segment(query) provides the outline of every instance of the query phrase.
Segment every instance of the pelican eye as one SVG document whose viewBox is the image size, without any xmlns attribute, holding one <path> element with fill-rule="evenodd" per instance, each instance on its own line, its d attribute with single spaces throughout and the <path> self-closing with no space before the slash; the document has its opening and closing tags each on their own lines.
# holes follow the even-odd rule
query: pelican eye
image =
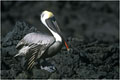
<svg viewBox="0 0 120 80">
<path fill-rule="evenodd" d="M 52 20 L 55 21 L 55 17 L 52 17 Z"/>
<path fill-rule="evenodd" d="M 52 21 L 56 21 L 55 17 L 53 16 L 48 19 L 51 19 Z"/>
</svg>

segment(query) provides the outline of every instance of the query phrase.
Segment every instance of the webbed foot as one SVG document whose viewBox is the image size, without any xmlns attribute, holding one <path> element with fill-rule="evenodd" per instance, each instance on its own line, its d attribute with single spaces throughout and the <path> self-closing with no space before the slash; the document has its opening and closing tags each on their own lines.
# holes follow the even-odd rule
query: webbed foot
<svg viewBox="0 0 120 80">
<path fill-rule="evenodd" d="M 51 73 L 56 71 L 56 68 L 55 67 L 51 65 L 52 66 L 43 66 L 45 67 L 41 66 L 40 67 L 40 68 L 47 71 Z"/>
</svg>

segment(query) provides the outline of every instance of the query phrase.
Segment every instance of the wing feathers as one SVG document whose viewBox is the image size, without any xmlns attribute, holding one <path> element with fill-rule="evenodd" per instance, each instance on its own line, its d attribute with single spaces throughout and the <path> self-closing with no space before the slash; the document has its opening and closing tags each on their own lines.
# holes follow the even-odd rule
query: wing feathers
<svg viewBox="0 0 120 80">
<path fill-rule="evenodd" d="M 48 47 L 49 49 L 49 46 L 55 42 L 55 40 L 53 36 L 45 35 L 46 34 L 34 33 L 30 33 L 28 34 L 18 43 L 16 47 L 19 51 L 18 55 L 20 53 L 21 54 L 23 54 L 19 52 L 23 52 L 25 55 L 26 62 L 25 63 L 25 70 L 31 70 L 33 67 L 37 59 L 39 59 L 47 49 Z M 26 49 L 27 48 L 27 51 L 25 51 Z M 26 45 L 27 47 L 25 47 Z"/>
<path fill-rule="evenodd" d="M 35 62 L 37 58 L 36 59 L 36 55 L 38 55 L 38 51 L 39 51 L 35 46 L 34 49 L 29 50 L 29 54 L 28 52 L 26 56 L 26 60 L 27 60 L 25 64 L 27 69 L 27 70 L 31 70 L 34 65 Z"/>
<path fill-rule="evenodd" d="M 22 38 L 21 42 L 20 40 L 16 47 L 16 49 L 21 49 L 24 45 L 25 44 L 23 40 Z"/>
</svg>

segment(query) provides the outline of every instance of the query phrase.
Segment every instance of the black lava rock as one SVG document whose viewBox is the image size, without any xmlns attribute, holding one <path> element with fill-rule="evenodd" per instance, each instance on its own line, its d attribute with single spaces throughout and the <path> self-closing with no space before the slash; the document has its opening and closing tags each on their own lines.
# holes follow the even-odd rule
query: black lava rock
<svg viewBox="0 0 120 80">
<path fill-rule="evenodd" d="M 36 2 L 27 2 L 13 1 L 9 2 L 5 1 L 1 1 L 1 13 L 2 27 L 1 54 L 1 78 L 4 79 L 119 79 L 119 2 L 115 1 L 109 2 L 101 1 L 103 2 L 72 2 L 68 1 L 60 2 L 54 1 L 46 2 L 42 1 Z M 31 32 L 35 32 L 41 30 L 43 32 L 42 27 L 38 27 L 40 26 L 39 14 L 44 10 L 48 10 L 52 11 L 55 15 L 57 21 L 60 25 L 61 31 L 65 34 L 68 45 L 70 49 L 70 52 L 66 51 L 66 49 L 64 45 L 61 50 L 58 54 L 51 58 L 48 58 L 47 61 L 55 66 L 57 70 L 55 72 L 51 73 L 48 72 L 40 69 L 39 65 L 35 65 L 33 69 L 30 73 L 27 73 L 24 69 L 24 65 L 23 67 L 24 61 L 24 57 L 20 57 L 16 59 L 13 56 L 18 53 L 17 49 L 15 47 L 20 40 L 27 34 Z M 21 19 L 26 21 L 27 22 L 22 21 L 15 22 L 18 20 L 22 20 Z M 25 22 L 35 25 L 35 27 L 28 24 Z"/>
<path fill-rule="evenodd" d="M 32 69 L 32 74 L 31 76 L 27 74 L 23 71 L 23 66 L 24 68 L 21 58 L 17 62 L 13 57 L 16 53 L 17 55 L 17 51 L 15 47 L 20 39 L 22 39 L 25 34 L 36 31 L 38 30 L 34 27 L 29 26 L 24 22 L 17 22 L 14 29 L 4 38 L 2 40 L 2 78 L 26 78 L 44 79 L 48 78 L 52 79 L 53 78 L 64 78 L 68 79 L 75 78 L 79 79 L 80 78 L 101 78 L 99 79 L 108 78 L 106 79 L 114 78 L 118 78 L 118 72 L 119 60 L 118 45 L 114 45 L 119 43 L 107 43 L 103 41 L 102 42 L 96 41 L 85 43 L 87 42 L 82 41 L 78 41 L 80 40 L 76 38 L 76 39 L 71 37 L 72 40 L 68 39 L 68 41 L 70 44 L 71 45 L 69 53 L 68 51 L 67 53 L 66 49 L 62 48 L 61 52 L 60 52 L 56 55 L 53 57 L 48 59 L 47 61 L 53 64 L 57 69 L 57 71 L 53 73 L 50 73 L 37 67 L 34 67 L 33 71 Z"/>
</svg>

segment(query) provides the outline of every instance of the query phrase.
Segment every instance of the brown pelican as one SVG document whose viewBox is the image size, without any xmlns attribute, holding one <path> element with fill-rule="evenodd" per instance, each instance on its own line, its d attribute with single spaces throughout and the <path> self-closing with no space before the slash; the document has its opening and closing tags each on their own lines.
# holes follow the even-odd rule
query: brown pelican
<svg viewBox="0 0 120 80">
<path fill-rule="evenodd" d="M 63 36 L 60 30 L 59 26 L 58 26 L 54 16 L 52 12 L 47 11 L 43 11 L 40 17 L 42 18 L 40 18 L 42 22 L 52 34 L 53 35 L 48 35 L 37 32 L 33 32 L 26 35 L 24 37 L 22 40 L 20 40 L 16 47 L 19 51 L 18 54 L 15 55 L 15 57 L 18 56 L 25 56 L 26 62 L 25 64 L 27 65 L 26 70 L 30 70 L 32 69 L 34 65 L 37 60 L 43 58 L 43 59 L 54 56 L 61 48 L 64 42 L 65 46 L 66 45 L 68 51 L 69 49 Z"/>
</svg>

